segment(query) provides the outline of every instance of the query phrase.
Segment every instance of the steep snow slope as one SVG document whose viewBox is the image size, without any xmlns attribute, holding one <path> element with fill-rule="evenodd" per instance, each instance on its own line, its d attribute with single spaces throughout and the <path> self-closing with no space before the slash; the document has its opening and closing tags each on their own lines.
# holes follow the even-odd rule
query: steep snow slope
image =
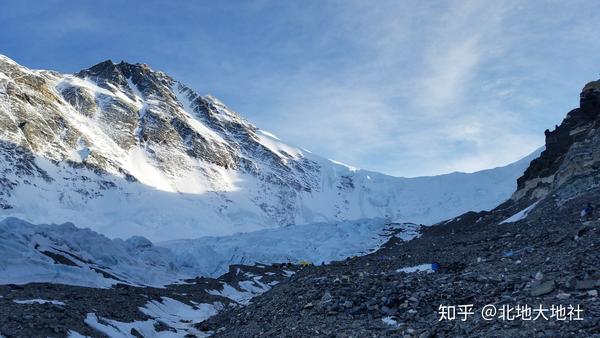
<svg viewBox="0 0 600 338">
<path fill-rule="evenodd" d="M 0 216 L 15 216 L 37 223 L 69 221 L 87 226 L 111 237 L 145 236 L 154 241 L 231 234 L 287 225 L 381 217 L 392 220 L 430 224 L 470 210 L 488 209 L 507 199 L 516 187 L 514 183 L 537 153 L 506 167 L 470 174 L 456 173 L 434 177 L 398 178 L 349 167 L 320 157 L 305 150 L 289 145 L 270 134 L 260 130 L 211 96 L 200 96 L 184 85 L 144 64 L 114 63 L 108 60 L 74 75 L 28 69 L 5 57 L 0 58 Z"/>
</svg>

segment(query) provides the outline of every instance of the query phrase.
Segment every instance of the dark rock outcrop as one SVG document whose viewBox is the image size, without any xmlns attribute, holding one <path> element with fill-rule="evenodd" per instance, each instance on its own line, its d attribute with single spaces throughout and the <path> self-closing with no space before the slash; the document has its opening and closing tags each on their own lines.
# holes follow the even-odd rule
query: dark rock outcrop
<svg viewBox="0 0 600 338">
<path fill-rule="evenodd" d="M 583 89 L 580 95 L 580 107 L 570 111 L 560 125 L 555 127 L 553 131 L 545 130 L 546 146 L 539 158 L 533 160 L 523 176 L 517 180 L 518 186 L 517 191 L 513 196 L 514 201 L 524 198 L 531 199 L 538 199 L 546 196 L 548 192 L 579 176 L 594 176 L 591 171 L 600 168 L 599 144 L 600 130 L 600 81 L 595 81 L 587 84 Z M 589 184 L 599 183 L 597 174 Z"/>
</svg>

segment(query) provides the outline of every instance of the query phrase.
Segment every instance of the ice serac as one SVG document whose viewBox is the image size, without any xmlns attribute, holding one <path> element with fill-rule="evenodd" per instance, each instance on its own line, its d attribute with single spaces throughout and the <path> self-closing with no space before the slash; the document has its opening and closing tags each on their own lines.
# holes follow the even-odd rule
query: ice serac
<svg viewBox="0 0 600 338">
<path fill-rule="evenodd" d="M 109 239 L 89 229 L 80 229 L 69 223 L 58 225 L 36 225 L 14 218 L 8 218 L 0 221 L 0 248 L 2 255 L 0 262 L 3 272 L 0 278 L 0 284 L 22 284 L 34 282 L 44 282 L 99 287 L 107 287 L 119 283 L 126 283 L 131 285 L 160 286 L 174 282 L 190 276 L 176 266 L 175 258 L 169 250 L 155 246 L 143 237 L 132 237 L 126 241 L 119 239 Z"/>
<path fill-rule="evenodd" d="M 470 174 L 456 173 L 433 177 L 399 178 L 349 167 L 326 159 L 284 142 L 253 125 L 214 97 L 198 95 L 194 90 L 145 64 L 115 63 L 109 60 L 74 74 L 28 69 L 5 57 L 0 58 L 0 216 L 13 216 L 37 223 L 65 223 L 84 224 L 110 237 L 142 235 L 152 240 L 162 240 L 231 234 L 287 225 L 350 220 L 380 217 L 399 222 L 434 223 L 469 210 L 489 209 L 508 198 L 515 188 L 514 182 L 538 153 L 505 167 Z"/>
</svg>

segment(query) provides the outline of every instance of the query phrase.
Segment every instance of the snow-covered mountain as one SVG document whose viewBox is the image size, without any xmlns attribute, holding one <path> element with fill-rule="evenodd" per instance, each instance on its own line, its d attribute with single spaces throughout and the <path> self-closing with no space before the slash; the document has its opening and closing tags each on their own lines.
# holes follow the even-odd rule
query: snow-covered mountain
<svg viewBox="0 0 600 338">
<path fill-rule="evenodd" d="M 318 156 L 308 151 L 288 144 L 255 126 L 211 96 L 200 96 L 187 86 L 144 64 L 115 63 L 106 61 L 72 75 L 26 68 L 0 55 L 0 216 L 14 216 L 36 223 L 62 223 L 67 221 L 87 226 L 111 237 L 145 236 L 154 241 L 230 234 L 288 225 L 382 217 L 391 220 L 431 224 L 470 210 L 490 209 L 506 199 L 515 191 L 515 182 L 539 151 L 511 165 L 470 174 L 459 173 L 430 177 L 400 178 L 350 167 Z"/>
</svg>

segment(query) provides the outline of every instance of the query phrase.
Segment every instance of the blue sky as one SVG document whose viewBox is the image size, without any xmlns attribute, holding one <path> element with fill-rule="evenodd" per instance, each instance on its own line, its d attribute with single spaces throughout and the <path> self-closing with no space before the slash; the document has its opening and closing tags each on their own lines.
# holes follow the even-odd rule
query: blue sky
<svg viewBox="0 0 600 338">
<path fill-rule="evenodd" d="M 585 83 L 600 77 L 599 1 L 334 1 L 330 0 L 278 1 L 37 1 L 0 1 L 0 52 L 28 67 L 73 72 L 107 59 L 146 63 L 195 88 L 198 92 L 213 94 L 260 127 L 289 142 L 338 161 L 394 175 L 412 176 L 476 170 L 502 165 L 517 160 L 543 144 L 543 131 L 559 123 L 568 111 L 578 105 L 578 93 Z"/>
</svg>

